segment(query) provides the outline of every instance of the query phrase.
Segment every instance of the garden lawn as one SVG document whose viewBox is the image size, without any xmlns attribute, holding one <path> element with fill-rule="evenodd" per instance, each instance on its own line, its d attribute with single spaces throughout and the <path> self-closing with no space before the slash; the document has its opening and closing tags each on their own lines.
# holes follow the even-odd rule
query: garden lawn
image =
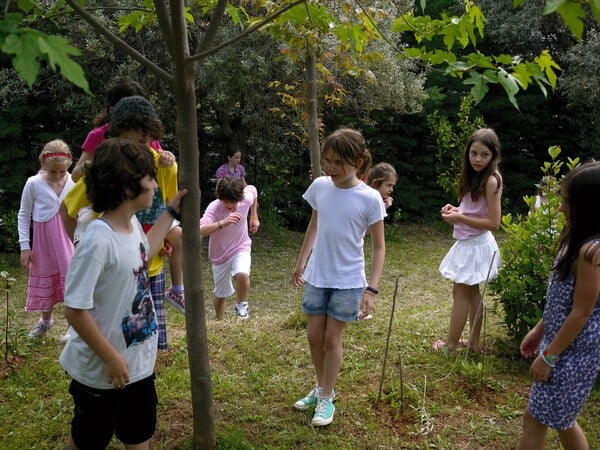
<svg viewBox="0 0 600 450">
<path fill-rule="evenodd" d="M 206 299 L 206 309 L 217 443 L 219 449 L 515 449 L 520 434 L 522 413 L 529 393 L 528 362 L 523 360 L 505 336 L 500 315 L 494 310 L 492 298 L 485 296 L 485 354 L 451 356 L 431 350 L 432 341 L 445 337 L 451 306 L 451 283 L 441 278 L 437 270 L 439 262 L 452 243 L 450 227 L 415 226 L 386 227 L 387 252 L 386 264 L 372 320 L 348 324 L 344 338 L 344 355 L 338 383 L 335 420 L 329 427 L 314 428 L 310 426 L 311 412 L 294 411 L 292 404 L 314 386 L 314 377 L 304 332 L 306 320 L 300 311 L 301 290 L 291 285 L 292 274 L 303 234 L 264 227 L 254 239 L 249 321 L 236 321 L 232 299 L 228 302 L 225 321 L 215 321 L 211 297 Z M 62 346 L 59 341 L 66 328 L 61 306 L 56 311 L 56 324 L 47 337 L 31 341 L 25 335 L 38 319 L 38 314 L 25 313 L 26 276 L 18 264 L 18 255 L 1 255 L 0 268 L 18 280 L 9 291 L 9 342 L 16 343 L 18 358 L 7 355 L 14 367 L 5 366 L 5 343 L 1 347 L 0 408 L 0 449 L 60 449 L 67 442 L 73 403 L 67 391 L 69 380 L 57 362 Z M 184 316 L 167 305 L 170 351 L 159 353 L 156 370 L 159 399 L 158 428 L 153 440 L 154 449 L 190 449 L 192 418 Z M 579 419 L 593 448 L 600 448 L 598 392 L 593 393 Z M 398 289 L 381 396 L 379 392 L 396 280 Z M 4 290 L 0 299 L 0 331 L 4 342 L 6 313 Z M 205 264 L 203 275 L 207 294 L 213 290 L 209 263 Z M 556 432 L 548 433 L 547 449 L 560 449 Z M 121 448 L 114 440 L 109 448 Z"/>
</svg>

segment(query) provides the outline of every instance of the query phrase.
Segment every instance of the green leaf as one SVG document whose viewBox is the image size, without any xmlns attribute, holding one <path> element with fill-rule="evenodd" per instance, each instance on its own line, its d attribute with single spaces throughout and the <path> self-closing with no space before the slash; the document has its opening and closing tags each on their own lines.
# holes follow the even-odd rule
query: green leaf
<svg viewBox="0 0 600 450">
<path fill-rule="evenodd" d="M 513 0 L 513 9 L 515 9 L 521 5 L 525 3 L 526 0 Z"/>
<path fill-rule="evenodd" d="M 543 14 L 546 15 L 554 12 L 560 7 L 564 4 L 570 1 L 571 0 L 546 0 L 543 11 Z"/>
<path fill-rule="evenodd" d="M 57 65 L 65 78 L 88 93 L 90 93 L 88 83 L 85 78 L 84 71 L 78 63 L 71 59 L 71 55 L 76 56 L 80 54 L 79 50 L 71 45 L 67 40 L 59 36 L 42 35 L 38 37 L 38 45 L 41 52 L 46 55 L 50 64 L 55 71 Z"/>
<path fill-rule="evenodd" d="M 476 72 L 471 72 L 469 77 L 463 83 L 467 85 L 473 85 L 470 92 L 477 105 L 485 96 L 489 90 L 488 83 L 485 77 L 480 74 Z"/>
<path fill-rule="evenodd" d="M 515 96 L 519 91 L 519 87 L 517 82 L 515 78 L 504 69 L 500 68 L 498 74 L 498 81 L 503 87 L 508 96 L 509 100 L 517 110 L 520 110 L 517 103 Z"/>
<path fill-rule="evenodd" d="M 37 38 L 38 34 L 33 32 L 25 32 L 20 35 L 11 34 L 6 38 L 2 47 L 2 51 L 8 54 L 16 54 L 12 61 L 13 67 L 26 82 L 31 86 L 37 78 L 40 69 L 38 59 L 41 55 L 37 43 Z"/>
<path fill-rule="evenodd" d="M 584 20 L 586 16 L 586 13 L 582 6 L 579 2 L 569 1 L 562 5 L 556 10 L 563 20 L 565 24 L 581 42 L 584 28 Z"/>
<path fill-rule="evenodd" d="M 537 63 L 545 74 L 551 87 L 554 88 L 556 85 L 557 77 L 553 69 L 562 70 L 560 66 L 554 61 L 548 50 L 544 50 L 540 55 L 533 60 Z"/>
</svg>

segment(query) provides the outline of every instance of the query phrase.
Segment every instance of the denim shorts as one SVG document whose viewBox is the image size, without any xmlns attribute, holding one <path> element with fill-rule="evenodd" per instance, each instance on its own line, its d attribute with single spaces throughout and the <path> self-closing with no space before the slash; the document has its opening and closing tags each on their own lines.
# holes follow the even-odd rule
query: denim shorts
<svg viewBox="0 0 600 450">
<path fill-rule="evenodd" d="M 302 310 L 306 315 L 327 315 L 339 321 L 346 322 L 354 321 L 358 320 L 358 315 L 364 288 L 343 289 L 329 288 L 319 288 L 305 282 L 303 295 Z"/>
<path fill-rule="evenodd" d="M 154 383 L 154 375 L 128 385 L 123 390 L 111 389 L 95 389 L 72 380 L 69 391 L 73 398 L 75 405 L 71 431 L 75 445 L 81 449 L 106 449 L 114 433 L 122 443 L 132 445 L 144 442 L 153 436 L 156 426 L 156 414 L 157 396 Z"/>
</svg>

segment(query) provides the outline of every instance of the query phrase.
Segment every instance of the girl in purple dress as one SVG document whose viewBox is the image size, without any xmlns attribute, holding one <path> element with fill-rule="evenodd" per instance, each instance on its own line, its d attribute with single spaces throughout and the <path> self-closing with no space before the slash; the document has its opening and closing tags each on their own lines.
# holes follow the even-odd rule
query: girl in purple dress
<svg viewBox="0 0 600 450">
<path fill-rule="evenodd" d="M 73 185 L 68 169 L 72 164 L 72 154 L 67 144 L 61 140 L 57 139 L 46 143 L 39 157 L 41 169 L 37 174 L 28 179 L 22 193 L 18 219 L 19 242 L 21 250 L 20 261 L 23 268 L 29 272 L 29 276 L 26 311 L 41 311 L 41 317 L 29 334 L 30 339 L 45 335 L 54 324 L 53 315 L 54 306 L 64 300 L 64 290 L 67 268 L 74 251 L 73 245 L 66 233 L 59 212 L 59 206 L 66 194 Z M 29 233 L 32 226 L 33 236 Z"/>
<path fill-rule="evenodd" d="M 556 429 L 564 449 L 589 449 L 587 440 L 577 421 L 577 417 L 590 393 L 600 369 L 600 224 L 596 200 L 600 197 L 600 162 L 591 162 L 576 168 L 565 177 L 562 186 L 562 200 L 561 211 L 565 214 L 566 225 L 550 279 L 546 297 L 546 304 L 542 318 L 523 340 L 519 349 L 524 357 L 535 357 L 529 372 L 533 381 L 528 406 L 524 416 L 519 449 L 543 449 L 548 427 Z"/>
<path fill-rule="evenodd" d="M 217 180 L 216 185 L 217 187 L 221 179 L 227 176 L 242 180 L 243 186 L 247 185 L 245 178 L 246 174 L 245 168 L 240 164 L 241 160 L 241 151 L 235 146 L 230 146 L 227 150 L 227 162 L 220 166 L 216 171 L 215 176 Z M 215 187 L 215 194 L 217 191 Z"/>
</svg>

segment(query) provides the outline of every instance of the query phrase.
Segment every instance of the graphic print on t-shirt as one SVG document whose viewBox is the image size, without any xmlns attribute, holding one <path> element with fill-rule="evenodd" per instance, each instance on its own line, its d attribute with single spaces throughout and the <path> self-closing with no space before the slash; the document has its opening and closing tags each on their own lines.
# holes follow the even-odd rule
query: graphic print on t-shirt
<svg viewBox="0 0 600 450">
<path fill-rule="evenodd" d="M 135 297 L 132 304 L 131 313 L 123 318 L 121 326 L 127 347 L 138 344 L 149 338 L 152 334 L 157 332 L 157 325 L 153 302 L 151 297 L 148 266 L 147 256 L 144 245 L 140 242 L 140 253 L 143 264 L 138 269 L 133 271 L 133 275 L 137 277 L 137 287 Z"/>
</svg>

